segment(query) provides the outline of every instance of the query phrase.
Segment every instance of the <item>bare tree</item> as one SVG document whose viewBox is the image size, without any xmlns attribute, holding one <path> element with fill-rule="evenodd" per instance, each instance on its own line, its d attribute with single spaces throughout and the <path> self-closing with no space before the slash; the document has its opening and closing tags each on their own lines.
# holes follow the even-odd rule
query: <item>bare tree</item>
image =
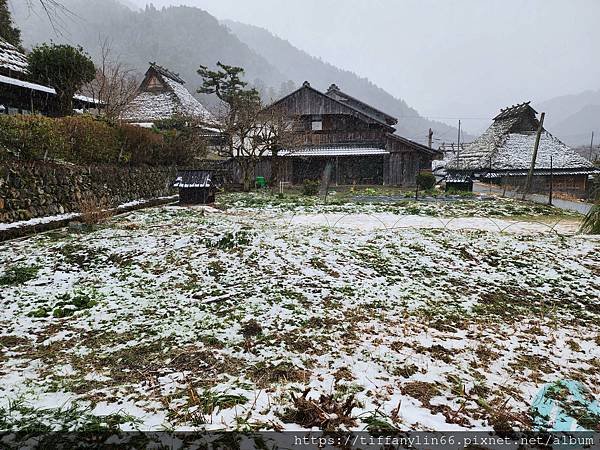
<svg viewBox="0 0 600 450">
<path fill-rule="evenodd" d="M 265 134 L 265 142 L 269 147 L 268 151 L 271 157 L 271 184 L 276 187 L 281 177 L 281 165 L 282 151 L 286 156 L 290 156 L 300 148 L 304 142 L 304 136 L 300 129 L 300 125 L 297 119 L 291 118 L 284 108 L 276 106 L 271 106 L 262 110 L 260 116 L 260 121 L 264 123 L 263 133 Z"/>
<path fill-rule="evenodd" d="M 107 38 L 100 42 L 101 52 L 100 60 L 96 66 L 96 77 L 92 82 L 86 85 L 82 91 L 83 94 L 91 97 L 101 102 L 106 117 L 113 119 L 117 119 L 136 95 L 139 84 L 139 80 L 134 70 L 129 68 L 122 62 L 118 56 L 113 58 L 112 51 L 109 39 Z"/>
<path fill-rule="evenodd" d="M 35 10 L 36 5 L 40 6 L 43 12 L 47 17 L 56 35 L 61 35 L 64 25 L 63 18 L 69 16 L 74 16 L 75 14 L 66 7 L 61 0 L 25 0 L 27 5 L 30 10 Z"/>
<path fill-rule="evenodd" d="M 247 102 L 243 105 L 236 105 L 235 114 L 227 104 L 222 103 L 215 114 L 217 119 L 215 125 L 222 137 L 217 149 L 219 156 L 232 160 L 239 170 L 244 190 L 248 191 L 251 186 L 256 167 L 261 159 L 269 157 L 271 161 L 271 183 L 276 184 L 279 179 L 280 165 L 280 152 L 284 149 L 293 149 L 300 143 L 294 122 L 287 117 L 281 109 L 275 108 L 268 108 L 264 109 L 260 103 L 252 102 Z"/>
</svg>

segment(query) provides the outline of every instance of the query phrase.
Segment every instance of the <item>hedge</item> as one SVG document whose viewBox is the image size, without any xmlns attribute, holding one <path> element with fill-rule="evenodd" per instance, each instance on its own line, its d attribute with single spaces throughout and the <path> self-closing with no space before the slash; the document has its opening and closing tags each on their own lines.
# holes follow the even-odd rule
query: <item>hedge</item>
<svg viewBox="0 0 600 450">
<path fill-rule="evenodd" d="M 197 139 L 189 139 L 194 130 L 172 131 L 158 131 L 125 124 L 115 124 L 88 116 L 75 116 L 60 118 L 52 118 L 34 115 L 0 115 L 0 159 L 16 158 L 26 160 L 58 160 L 80 164 L 99 163 L 141 165 L 182 165 L 189 164 L 197 153 L 201 152 L 204 147 Z"/>
</svg>

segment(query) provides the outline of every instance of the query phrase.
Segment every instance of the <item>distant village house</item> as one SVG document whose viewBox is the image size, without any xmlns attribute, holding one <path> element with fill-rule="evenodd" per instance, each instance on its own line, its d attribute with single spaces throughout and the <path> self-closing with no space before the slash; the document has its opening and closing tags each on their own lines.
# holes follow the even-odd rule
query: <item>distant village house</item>
<svg viewBox="0 0 600 450">
<path fill-rule="evenodd" d="M 123 121 L 145 127 L 151 127 L 157 122 L 180 117 L 187 118 L 203 123 L 209 123 L 214 120 L 209 112 L 184 86 L 185 82 L 179 75 L 155 63 L 151 63 L 140 86 L 137 94 L 120 116 Z"/>
<path fill-rule="evenodd" d="M 448 182 L 467 185 L 473 180 L 479 180 L 499 185 L 518 187 L 524 187 L 531 165 L 537 133 L 540 123 L 536 116 L 537 112 L 527 102 L 503 109 L 494 119 L 493 123 L 481 136 L 450 160 L 446 166 Z M 549 192 L 551 182 L 554 191 L 579 196 L 585 195 L 589 187 L 591 177 L 600 173 L 600 169 L 596 168 L 592 163 L 577 153 L 543 128 L 536 160 L 532 191 Z"/>
</svg>

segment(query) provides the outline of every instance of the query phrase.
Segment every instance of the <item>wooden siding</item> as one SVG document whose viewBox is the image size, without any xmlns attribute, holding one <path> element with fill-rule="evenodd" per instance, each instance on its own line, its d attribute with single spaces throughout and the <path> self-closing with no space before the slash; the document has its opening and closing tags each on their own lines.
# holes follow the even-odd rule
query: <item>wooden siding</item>
<svg viewBox="0 0 600 450">
<path fill-rule="evenodd" d="M 278 108 L 283 108 L 290 116 L 325 115 L 346 115 L 359 118 L 364 122 L 386 126 L 364 114 L 328 97 L 309 87 L 306 87 L 295 92 L 276 103 Z"/>
</svg>

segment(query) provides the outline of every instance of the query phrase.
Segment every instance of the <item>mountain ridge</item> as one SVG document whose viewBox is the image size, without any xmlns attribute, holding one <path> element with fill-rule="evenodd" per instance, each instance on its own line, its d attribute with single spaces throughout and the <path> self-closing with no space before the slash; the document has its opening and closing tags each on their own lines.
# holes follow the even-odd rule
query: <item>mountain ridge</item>
<svg viewBox="0 0 600 450">
<path fill-rule="evenodd" d="M 158 9 L 151 6 L 134 10 L 126 0 L 63 0 L 64 5 L 70 13 L 58 23 L 61 33 L 57 35 L 44 13 L 31 9 L 22 3 L 14 2 L 13 7 L 15 21 L 22 30 L 24 44 L 29 47 L 47 41 L 83 46 L 97 62 L 100 58 L 101 42 L 107 38 L 114 53 L 141 75 L 146 71 L 149 61 L 155 61 L 181 74 L 191 92 L 195 93 L 202 83 L 196 72 L 200 65 L 215 66 L 217 61 L 243 67 L 246 71 L 246 80 L 267 90 L 277 96 L 287 93 L 306 80 L 322 91 L 333 83 L 338 84 L 342 90 L 398 118 L 398 134 L 426 145 L 428 129 L 432 128 L 436 139 L 445 136 L 447 141 L 455 140 L 456 129 L 446 124 L 429 120 L 421 116 L 403 100 L 396 98 L 367 79 L 345 70 L 340 69 L 295 47 L 287 41 L 261 28 L 229 21 L 220 22 L 213 16 L 200 8 L 185 6 L 172 6 Z M 214 97 L 195 94 L 208 108 L 215 105 Z"/>
<path fill-rule="evenodd" d="M 430 127 L 434 130 L 434 138 L 438 136 L 448 136 L 448 141 L 452 141 L 456 137 L 457 129 L 444 123 L 430 120 L 419 115 L 416 109 L 409 106 L 404 100 L 395 97 L 369 80 L 354 73 L 337 67 L 296 47 L 288 41 L 263 28 L 229 20 L 221 20 L 227 27 L 252 49 L 263 56 L 278 68 L 286 77 L 299 84 L 306 80 L 319 90 L 326 90 L 330 84 L 335 83 L 345 92 L 370 104 L 397 118 L 399 122 L 397 128 L 399 134 L 424 144 L 427 144 L 427 134 Z M 299 71 L 298 67 L 303 67 L 304 71 Z"/>
</svg>

